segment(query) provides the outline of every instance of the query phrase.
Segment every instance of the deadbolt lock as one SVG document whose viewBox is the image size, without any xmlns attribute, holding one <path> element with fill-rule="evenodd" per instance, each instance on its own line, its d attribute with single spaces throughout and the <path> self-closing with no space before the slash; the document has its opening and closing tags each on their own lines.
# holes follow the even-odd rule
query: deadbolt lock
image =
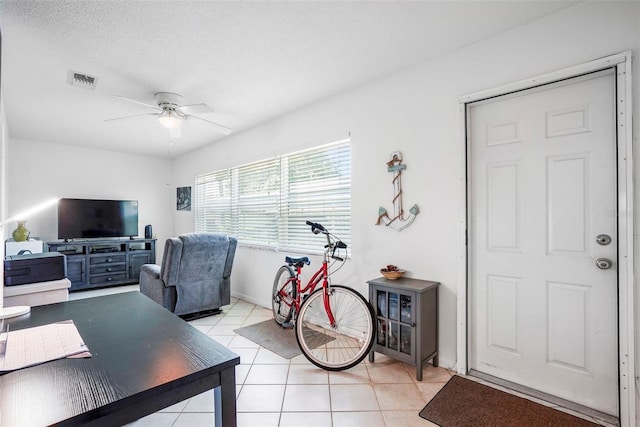
<svg viewBox="0 0 640 427">
<path fill-rule="evenodd" d="M 606 270 L 611 268 L 613 264 L 612 261 L 606 258 L 598 258 L 595 262 L 596 265 L 599 269 Z"/>
<path fill-rule="evenodd" d="M 601 234 L 596 237 L 596 242 L 600 245 L 605 246 L 610 244 L 612 240 L 610 236 L 606 234 Z"/>
</svg>

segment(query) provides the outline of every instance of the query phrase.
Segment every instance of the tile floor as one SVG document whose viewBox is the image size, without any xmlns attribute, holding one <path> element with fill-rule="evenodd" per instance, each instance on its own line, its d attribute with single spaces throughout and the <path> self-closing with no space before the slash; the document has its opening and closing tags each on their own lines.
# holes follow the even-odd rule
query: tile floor
<svg viewBox="0 0 640 427">
<path fill-rule="evenodd" d="M 415 380 L 415 368 L 378 354 L 373 365 L 366 361 L 347 371 L 330 373 L 312 365 L 301 355 L 289 361 L 235 333 L 234 329 L 273 318 L 270 310 L 233 298 L 232 303 L 224 307 L 222 314 L 192 321 L 192 325 L 239 355 L 242 363 L 236 368 L 237 418 L 239 427 L 248 426 L 270 427 L 299 426 L 434 426 L 434 424 L 420 418 L 418 413 L 452 375 L 448 370 L 430 366 L 424 370 L 422 383 Z M 173 427 L 213 426 L 213 392 L 209 391 L 144 418 L 132 424 L 136 426 Z"/>
<path fill-rule="evenodd" d="M 418 413 L 445 384 L 455 372 L 429 365 L 423 369 L 423 381 L 416 381 L 414 367 L 376 353 L 375 362 L 370 364 L 367 358 L 356 367 L 340 372 L 328 372 L 314 366 L 301 355 L 289 361 L 235 333 L 235 329 L 273 318 L 270 310 L 232 297 L 231 304 L 223 307 L 223 313 L 189 322 L 195 327 L 238 354 L 242 363 L 236 367 L 237 419 L 239 427 L 261 427 L 296 426 L 315 427 L 366 426 L 419 426 L 428 427 L 437 425 L 419 417 Z M 210 426 L 214 425 L 213 402 L 213 391 L 208 391 L 134 422 L 129 426 L 142 427 L 189 427 Z M 106 293 L 135 291 L 139 289 L 137 285 L 70 294 L 70 299 L 86 298 Z M 603 425 L 608 424 L 592 419 L 590 420 Z"/>
</svg>

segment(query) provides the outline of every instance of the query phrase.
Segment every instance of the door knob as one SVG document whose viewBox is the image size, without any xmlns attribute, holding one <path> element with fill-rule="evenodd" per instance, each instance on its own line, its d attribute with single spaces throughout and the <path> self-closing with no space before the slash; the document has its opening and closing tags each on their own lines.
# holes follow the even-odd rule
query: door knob
<svg viewBox="0 0 640 427">
<path fill-rule="evenodd" d="M 598 258 L 595 262 L 596 265 L 599 269 L 606 270 L 611 268 L 613 264 L 612 261 L 606 258 Z"/>
<path fill-rule="evenodd" d="M 596 237 L 596 242 L 600 245 L 605 246 L 610 244 L 612 240 L 610 236 L 606 234 L 601 234 Z"/>
</svg>

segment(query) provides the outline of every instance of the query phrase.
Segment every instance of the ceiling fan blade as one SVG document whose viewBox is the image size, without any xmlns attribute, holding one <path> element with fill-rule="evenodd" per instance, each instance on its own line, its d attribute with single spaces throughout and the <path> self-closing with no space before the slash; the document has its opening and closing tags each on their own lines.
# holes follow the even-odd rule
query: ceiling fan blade
<svg viewBox="0 0 640 427">
<path fill-rule="evenodd" d="M 184 105 L 179 108 L 182 113 L 187 114 L 199 114 L 212 113 L 215 111 L 211 107 L 204 103 L 200 103 L 198 104 Z"/>
<path fill-rule="evenodd" d="M 223 135 L 228 135 L 233 132 L 232 131 L 231 129 L 223 125 L 207 120 L 197 116 L 191 115 L 186 115 L 185 118 L 192 118 L 200 120 L 209 123 L 209 124 L 214 126 L 219 132 L 225 134 Z"/>
<path fill-rule="evenodd" d="M 123 100 L 140 105 L 141 105 L 158 110 L 162 110 L 158 105 L 154 105 L 147 103 L 128 98 L 120 95 L 111 95 L 113 96 L 122 100 Z"/>
<path fill-rule="evenodd" d="M 170 128 L 169 131 L 170 138 L 173 139 L 181 138 L 182 135 L 179 127 L 175 128 Z"/>
<path fill-rule="evenodd" d="M 144 114 L 135 115 L 120 117 L 116 118 L 106 119 L 103 121 L 107 122 L 111 122 L 128 119 L 146 116 L 156 116 L 159 114 L 157 113 L 146 113 Z"/>
</svg>

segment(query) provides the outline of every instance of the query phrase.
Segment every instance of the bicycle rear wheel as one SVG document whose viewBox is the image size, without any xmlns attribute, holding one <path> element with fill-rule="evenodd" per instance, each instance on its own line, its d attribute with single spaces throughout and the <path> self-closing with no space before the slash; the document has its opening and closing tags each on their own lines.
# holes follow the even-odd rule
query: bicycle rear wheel
<svg viewBox="0 0 640 427">
<path fill-rule="evenodd" d="M 280 325 L 291 320 L 293 303 L 296 297 L 295 275 L 292 269 L 288 265 L 283 265 L 276 274 L 274 281 L 272 293 L 272 309 L 276 323 Z"/>
<path fill-rule="evenodd" d="M 324 304 L 324 289 L 320 289 L 311 294 L 302 305 L 296 319 L 296 337 L 300 348 L 305 357 L 316 366 L 331 371 L 338 371 L 350 368 L 361 362 L 372 348 L 375 332 L 372 309 L 368 303 L 361 294 L 350 288 L 336 285 L 331 287 L 329 291 L 329 302 L 335 321 L 335 327 L 331 327 Z"/>
</svg>

